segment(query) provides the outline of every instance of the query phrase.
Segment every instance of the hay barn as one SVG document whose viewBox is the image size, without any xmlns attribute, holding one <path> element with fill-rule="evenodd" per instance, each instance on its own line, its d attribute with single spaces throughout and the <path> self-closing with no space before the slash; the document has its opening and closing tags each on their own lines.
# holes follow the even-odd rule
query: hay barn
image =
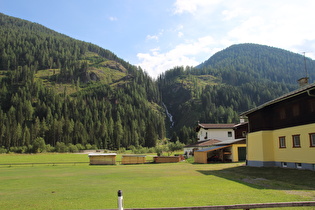
<svg viewBox="0 0 315 210">
<path fill-rule="evenodd" d="M 146 155 L 123 155 L 122 158 L 122 164 L 144 164 L 146 161 Z"/>
<path fill-rule="evenodd" d="M 181 158 L 180 156 L 157 156 L 155 157 L 154 158 L 154 163 L 169 163 L 180 162 Z"/>
<path fill-rule="evenodd" d="M 116 153 L 106 153 L 100 154 L 93 153 L 88 155 L 90 160 L 90 165 L 115 165 L 116 163 Z"/>
</svg>

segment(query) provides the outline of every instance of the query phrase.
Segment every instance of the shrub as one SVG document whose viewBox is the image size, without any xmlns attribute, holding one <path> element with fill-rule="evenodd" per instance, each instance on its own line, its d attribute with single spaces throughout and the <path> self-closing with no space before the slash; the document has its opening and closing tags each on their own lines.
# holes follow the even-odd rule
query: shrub
<svg viewBox="0 0 315 210">
<path fill-rule="evenodd" d="M 76 145 L 74 145 L 70 143 L 68 145 L 68 151 L 74 153 L 78 152 L 79 151 Z"/>
<path fill-rule="evenodd" d="M 57 142 L 55 147 L 55 151 L 58 152 L 63 153 L 68 152 L 68 147 L 66 146 L 64 142 Z"/>
<path fill-rule="evenodd" d="M 99 148 L 94 144 L 92 145 L 91 146 L 92 151 L 93 150 L 97 150 Z"/>
<path fill-rule="evenodd" d="M 10 147 L 10 151 L 9 149 L 10 152 L 19 153 L 26 153 L 28 149 L 27 148 L 26 146 L 22 146 L 18 147 Z"/>
<path fill-rule="evenodd" d="M 86 149 L 85 148 L 82 144 L 76 144 L 76 148 L 77 147 L 79 151 L 82 150 Z"/>
<path fill-rule="evenodd" d="M 5 147 L 4 146 L 0 147 L 0 154 L 5 153 L 7 153 L 7 149 L 3 148 Z"/>
<path fill-rule="evenodd" d="M 46 152 L 54 152 L 55 150 L 55 148 L 49 144 L 47 144 L 46 147 Z"/>
<path fill-rule="evenodd" d="M 92 148 L 91 143 L 90 145 L 89 143 L 85 145 L 85 149 L 87 150 L 91 150 Z"/>
<path fill-rule="evenodd" d="M 37 137 L 34 141 L 32 145 L 33 147 L 33 152 L 35 153 L 39 153 L 44 152 L 46 148 L 45 141 L 42 137 Z"/>
<path fill-rule="evenodd" d="M 127 150 L 123 147 L 119 148 L 119 150 L 117 152 L 121 154 L 124 154 L 126 151 Z"/>
</svg>

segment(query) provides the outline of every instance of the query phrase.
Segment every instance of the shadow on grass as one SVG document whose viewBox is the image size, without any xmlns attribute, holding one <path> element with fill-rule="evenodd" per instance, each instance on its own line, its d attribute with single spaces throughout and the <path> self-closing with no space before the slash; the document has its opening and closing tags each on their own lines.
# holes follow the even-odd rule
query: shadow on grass
<svg viewBox="0 0 315 210">
<path fill-rule="evenodd" d="M 288 169 L 273 167 L 259 167 L 239 166 L 217 170 L 196 170 L 205 175 L 211 175 L 219 177 L 244 184 L 258 189 L 267 189 L 290 190 L 315 190 L 315 172 L 307 170 Z"/>
</svg>

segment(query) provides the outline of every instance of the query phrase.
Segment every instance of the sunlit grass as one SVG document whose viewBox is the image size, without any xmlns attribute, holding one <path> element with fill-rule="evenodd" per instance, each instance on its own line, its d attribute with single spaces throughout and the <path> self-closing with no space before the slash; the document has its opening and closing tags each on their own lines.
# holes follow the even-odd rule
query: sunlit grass
<svg viewBox="0 0 315 210">
<path fill-rule="evenodd" d="M 183 162 L 180 163 L 158 164 L 122 165 L 103 165 L 99 166 L 86 164 L 53 165 L 0 166 L 0 209 L 117 209 L 117 190 L 123 190 L 125 208 L 168 207 L 193 206 L 222 205 L 250 203 L 277 202 L 315 200 L 315 184 L 314 178 L 315 172 L 309 171 L 288 170 L 279 168 L 269 168 L 265 170 L 258 168 L 244 167 L 242 163 L 216 164 L 194 164 Z M 0 163 L 12 161 L 31 162 L 51 162 L 55 160 L 59 162 L 84 161 L 88 162 L 88 156 L 84 154 L 40 154 L 36 155 L 0 155 Z M 302 180 L 311 177 L 304 182 L 294 181 L 298 173 Z M 285 177 L 285 180 L 281 180 L 281 176 Z M 277 177 L 272 176 L 273 172 Z"/>
</svg>

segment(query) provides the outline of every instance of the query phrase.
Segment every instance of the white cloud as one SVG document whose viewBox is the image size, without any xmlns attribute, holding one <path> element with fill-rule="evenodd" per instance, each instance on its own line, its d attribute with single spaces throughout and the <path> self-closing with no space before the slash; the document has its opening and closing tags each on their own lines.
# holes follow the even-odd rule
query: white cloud
<svg viewBox="0 0 315 210">
<path fill-rule="evenodd" d="M 151 76 L 155 77 L 161 73 L 176 66 L 194 66 L 204 61 L 216 52 L 225 48 L 233 44 L 244 43 L 254 43 L 277 47 L 297 53 L 307 52 L 305 56 L 315 58 L 315 27 L 312 27 L 311 21 L 315 19 L 315 1 L 311 0 L 304 0 L 303 3 L 293 0 L 266 0 L 262 1 L 242 0 L 177 0 L 173 6 L 173 12 L 180 21 L 176 23 L 174 29 L 165 31 L 165 36 L 168 39 L 160 39 L 159 43 L 161 47 L 150 51 L 136 54 L 139 60 L 139 65 L 148 72 Z M 161 50 L 171 46 L 172 48 L 166 51 Z M 166 35 L 166 33 L 172 33 L 172 38 Z M 185 38 L 190 40 L 180 43 Z"/>
<path fill-rule="evenodd" d="M 199 38 L 195 41 L 187 41 L 189 42 L 179 44 L 172 49 L 166 52 L 160 52 L 160 48 L 151 49 L 149 53 L 138 53 L 137 56 L 140 61 L 137 65 L 142 67 L 146 71 L 153 77 L 155 78 L 163 72 L 176 66 L 195 66 L 201 63 L 194 58 L 199 54 L 204 53 L 210 54 L 212 51 L 210 47 L 214 42 L 213 37 L 209 36 Z"/>
<path fill-rule="evenodd" d="M 227 29 L 227 39 L 233 40 L 238 43 L 250 42 L 269 45 L 282 48 L 287 50 L 294 51 L 306 41 L 309 40 L 315 40 L 314 33 L 315 35 L 315 29 L 309 25 L 308 19 L 310 20 L 315 18 L 315 14 L 313 11 L 315 4 L 308 1 L 307 5 L 296 2 L 288 1 L 275 5 L 267 1 L 265 4 L 256 4 L 256 7 L 250 11 L 251 5 L 243 5 L 237 8 L 229 10 L 229 12 L 223 12 L 226 20 L 238 17 L 232 27 Z M 246 13 L 241 13 L 238 11 L 249 11 Z"/>
<path fill-rule="evenodd" d="M 110 16 L 108 19 L 111 21 L 117 21 L 119 19 L 116 17 Z"/>
<path fill-rule="evenodd" d="M 159 40 L 159 37 L 156 35 L 147 35 L 146 40 Z"/>
<path fill-rule="evenodd" d="M 190 13 L 194 13 L 200 8 L 208 7 L 219 3 L 222 0 L 177 0 L 174 4 L 175 7 L 174 12 L 176 14 L 180 14 L 186 12 Z"/>
<path fill-rule="evenodd" d="M 154 40 L 159 41 L 159 38 L 163 35 L 164 31 L 165 30 L 160 30 L 158 34 L 152 35 L 148 35 L 146 36 L 146 40 Z"/>
</svg>

